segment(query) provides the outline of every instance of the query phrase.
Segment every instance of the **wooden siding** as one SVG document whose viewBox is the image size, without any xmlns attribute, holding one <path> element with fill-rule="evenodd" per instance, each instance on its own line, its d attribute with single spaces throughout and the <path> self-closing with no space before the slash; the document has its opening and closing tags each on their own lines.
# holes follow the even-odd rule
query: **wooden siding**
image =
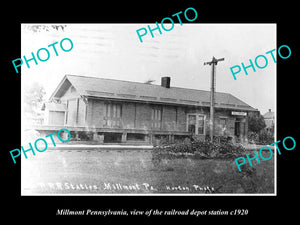
<svg viewBox="0 0 300 225">
<path fill-rule="evenodd" d="M 82 99 L 78 98 L 77 103 L 78 108 L 77 113 L 77 125 L 81 126 L 85 125 L 85 120 L 86 106 Z"/>
<path fill-rule="evenodd" d="M 132 129 L 137 127 L 135 125 L 136 123 L 136 112 L 137 114 L 136 108 L 136 104 L 134 103 L 127 103 L 125 101 L 122 105 L 122 119 L 121 117 L 122 123 L 122 128 L 128 129 Z"/>
<path fill-rule="evenodd" d="M 65 113 L 66 112 L 60 111 L 49 111 L 49 124 L 54 125 L 64 125 Z"/>
<path fill-rule="evenodd" d="M 121 104 L 122 111 L 121 116 L 121 126 L 118 128 L 127 129 L 143 129 L 150 130 L 173 131 L 177 131 L 186 132 L 186 116 L 185 111 L 183 107 L 168 106 L 164 106 L 160 105 L 139 103 L 121 102 L 110 101 L 94 99 L 89 99 L 87 107 L 86 125 L 97 128 L 107 128 L 106 117 L 106 108 L 105 104 L 109 103 L 114 104 Z M 153 128 L 152 109 L 157 108 L 158 107 L 162 109 L 161 126 Z"/>
<path fill-rule="evenodd" d="M 76 96 L 71 90 L 65 93 L 71 98 L 69 99 L 63 96 L 67 104 L 66 126 L 83 126 L 92 128 L 109 129 L 122 132 L 121 130 L 141 131 L 141 130 L 153 132 L 187 132 L 187 114 L 198 114 L 205 115 L 205 132 L 202 136 L 209 134 L 209 108 L 189 106 L 191 107 L 166 105 L 158 104 L 121 101 L 117 101 L 105 99 L 88 98 L 87 104 L 80 98 L 72 98 Z M 235 128 L 235 123 L 237 116 L 231 116 L 231 110 L 216 109 L 215 114 L 215 135 L 234 136 Z M 119 118 L 117 118 L 118 123 L 114 123 L 116 118 L 111 118 L 107 115 L 109 106 L 111 110 L 116 105 L 120 106 Z M 248 126 L 246 118 L 241 118 L 246 131 L 247 133 Z M 161 118 L 154 115 L 154 113 L 161 110 Z M 225 119 L 225 125 L 221 126 L 221 119 Z M 161 126 L 157 126 L 159 122 Z"/>
<path fill-rule="evenodd" d="M 66 124 L 69 125 L 74 126 L 76 125 L 77 111 L 77 99 L 70 99 L 68 100 L 67 101 L 67 119 Z"/>
<path fill-rule="evenodd" d="M 176 119 L 177 121 L 177 112 L 176 107 L 172 106 L 163 106 L 162 117 L 162 129 L 164 130 L 168 130 L 173 131 L 177 130 Z"/>
<path fill-rule="evenodd" d="M 75 88 L 72 86 L 70 86 L 65 92 L 63 95 L 60 99 L 60 101 L 63 103 L 67 103 L 65 102 L 69 99 L 79 98 L 80 96 L 77 92 Z"/>
</svg>

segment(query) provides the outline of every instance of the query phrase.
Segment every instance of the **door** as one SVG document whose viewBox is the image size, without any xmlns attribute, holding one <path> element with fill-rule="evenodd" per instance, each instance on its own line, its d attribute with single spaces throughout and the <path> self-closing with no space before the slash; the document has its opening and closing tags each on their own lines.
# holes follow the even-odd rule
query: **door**
<svg viewBox="0 0 300 225">
<path fill-rule="evenodd" d="M 64 111 L 49 111 L 49 125 L 64 125 L 65 113 Z"/>
<path fill-rule="evenodd" d="M 226 126 L 226 118 L 220 118 L 220 132 L 221 136 L 225 136 Z"/>
<path fill-rule="evenodd" d="M 240 130 L 240 120 L 236 119 L 235 124 L 235 128 L 234 135 L 239 138 L 241 133 Z"/>
</svg>

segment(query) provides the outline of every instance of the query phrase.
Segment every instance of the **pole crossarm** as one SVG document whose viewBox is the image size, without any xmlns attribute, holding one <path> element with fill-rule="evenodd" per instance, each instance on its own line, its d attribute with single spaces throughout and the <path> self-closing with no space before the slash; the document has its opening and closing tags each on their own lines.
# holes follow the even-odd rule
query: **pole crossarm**
<svg viewBox="0 0 300 225">
<path fill-rule="evenodd" d="M 211 65 L 213 62 L 216 66 L 219 61 L 224 61 L 224 58 L 216 59 L 214 56 L 212 60 L 213 61 L 208 62 L 204 62 L 204 65 Z"/>
</svg>

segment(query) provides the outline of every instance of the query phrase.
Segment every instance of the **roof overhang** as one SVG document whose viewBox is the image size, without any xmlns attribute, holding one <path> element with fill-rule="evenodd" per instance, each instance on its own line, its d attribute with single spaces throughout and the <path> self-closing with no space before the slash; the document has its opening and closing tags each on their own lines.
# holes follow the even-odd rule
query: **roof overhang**
<svg viewBox="0 0 300 225">
<path fill-rule="evenodd" d="M 55 90 L 52 94 L 49 99 L 51 101 L 53 99 L 57 99 L 61 97 L 72 84 L 71 83 L 68 79 L 66 75 L 64 77 Z"/>
<path fill-rule="evenodd" d="M 88 95 L 84 95 L 84 97 L 91 99 L 100 99 L 106 101 L 113 101 L 128 102 L 137 103 L 154 104 L 171 105 L 175 106 L 196 107 L 201 107 L 210 108 L 210 103 L 208 102 L 200 102 L 191 103 L 176 101 L 169 102 L 167 101 L 163 101 L 159 99 L 157 100 L 153 100 L 133 99 L 126 98 L 111 96 L 102 96 Z M 250 106 L 244 106 L 231 104 L 215 103 L 215 109 L 231 110 L 240 111 L 248 111 L 246 112 L 253 111 L 257 111 L 259 110 L 253 108 Z"/>
</svg>

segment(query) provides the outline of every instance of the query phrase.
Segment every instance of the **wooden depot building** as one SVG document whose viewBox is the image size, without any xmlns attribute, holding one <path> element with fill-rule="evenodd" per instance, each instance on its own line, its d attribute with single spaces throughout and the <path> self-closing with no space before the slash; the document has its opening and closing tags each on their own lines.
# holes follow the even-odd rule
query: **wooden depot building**
<svg viewBox="0 0 300 225">
<path fill-rule="evenodd" d="M 71 131 L 72 139 L 94 141 L 98 143 L 154 143 L 158 140 L 164 138 L 171 140 L 181 139 L 187 137 L 191 137 L 203 139 L 209 135 L 210 97 L 210 91 L 206 91 L 175 87 L 170 86 L 170 77 L 162 77 L 161 85 L 157 85 L 92 77 L 72 75 L 65 75 L 51 96 L 48 102 L 43 105 L 45 112 L 44 125 L 34 127 L 41 133 L 51 133 L 65 127 Z M 258 111 L 229 93 L 215 92 L 215 123 L 214 136 L 221 136 L 230 137 L 236 142 L 242 142 L 246 141 L 248 127 L 247 118 L 249 112 Z"/>
</svg>

